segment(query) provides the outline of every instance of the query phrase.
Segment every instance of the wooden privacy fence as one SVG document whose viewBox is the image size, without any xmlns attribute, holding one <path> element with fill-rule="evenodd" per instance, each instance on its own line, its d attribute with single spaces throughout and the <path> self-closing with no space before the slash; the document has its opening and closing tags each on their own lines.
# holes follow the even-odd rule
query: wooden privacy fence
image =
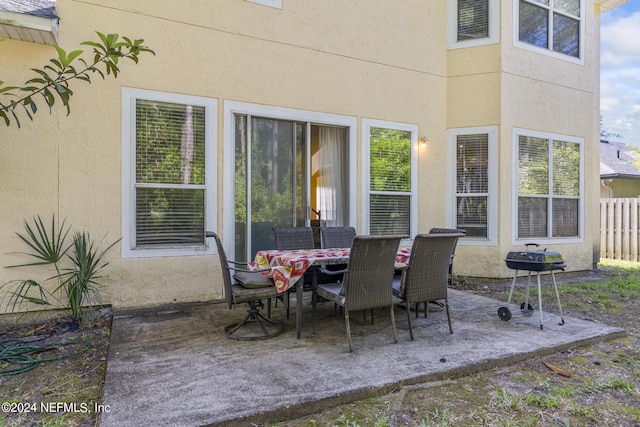
<svg viewBox="0 0 640 427">
<path fill-rule="evenodd" d="M 636 198 L 604 198 L 600 200 L 601 227 L 601 257 L 610 259 L 636 261 L 640 261 L 639 256 L 639 250 L 638 246 L 640 199 Z"/>
</svg>

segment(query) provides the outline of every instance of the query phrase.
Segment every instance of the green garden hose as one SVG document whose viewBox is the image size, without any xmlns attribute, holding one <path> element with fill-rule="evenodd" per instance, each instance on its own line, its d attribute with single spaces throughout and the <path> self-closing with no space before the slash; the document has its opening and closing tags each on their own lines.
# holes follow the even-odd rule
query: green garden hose
<svg viewBox="0 0 640 427">
<path fill-rule="evenodd" d="M 91 343 L 85 343 L 68 341 L 64 341 L 56 343 L 48 343 L 36 344 L 48 337 L 33 339 L 33 336 L 22 336 L 24 337 L 8 338 L 0 340 L 0 376 L 5 376 L 18 374 L 30 371 L 42 363 L 70 358 L 85 352 L 91 347 Z M 73 349 L 73 345 L 79 348 L 67 354 L 45 357 L 41 355 L 52 354 L 48 352 L 63 352 L 67 346 Z"/>
</svg>

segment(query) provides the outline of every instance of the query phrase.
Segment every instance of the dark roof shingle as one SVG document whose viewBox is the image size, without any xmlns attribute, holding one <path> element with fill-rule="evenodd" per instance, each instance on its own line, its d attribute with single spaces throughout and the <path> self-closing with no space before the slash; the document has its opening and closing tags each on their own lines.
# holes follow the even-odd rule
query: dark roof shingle
<svg viewBox="0 0 640 427">
<path fill-rule="evenodd" d="M 613 177 L 620 176 L 631 177 L 636 176 L 640 179 L 640 148 L 635 149 L 626 144 L 618 142 L 600 141 L 600 177 Z"/>
<path fill-rule="evenodd" d="M 56 14 L 56 0 L 2 0 L 0 3 L 0 11 L 3 11 L 19 13 L 45 18 L 49 18 L 53 19 L 58 17 Z"/>
</svg>

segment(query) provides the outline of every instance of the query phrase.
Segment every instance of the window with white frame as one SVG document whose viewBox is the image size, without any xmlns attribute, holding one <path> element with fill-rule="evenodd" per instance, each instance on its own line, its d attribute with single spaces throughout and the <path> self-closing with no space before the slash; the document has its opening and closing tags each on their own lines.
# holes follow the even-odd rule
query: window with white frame
<svg viewBox="0 0 640 427">
<path fill-rule="evenodd" d="M 582 57 L 582 42 L 584 31 L 583 25 L 584 13 L 583 0 L 518 0 L 515 2 L 516 8 L 517 36 L 516 40 L 521 42 L 520 46 L 527 46 L 546 50 L 550 52 L 555 52 L 579 59 Z"/>
<path fill-rule="evenodd" d="M 516 239 L 540 238 L 545 239 L 555 239 L 580 238 L 583 214 L 583 180 L 582 173 L 583 155 L 582 140 L 577 138 L 539 133 L 530 131 L 516 130 L 515 135 L 517 150 L 516 174 L 517 186 Z"/>
<path fill-rule="evenodd" d="M 123 96 L 123 257 L 178 255 L 207 251 L 204 233 L 207 226 L 215 226 L 214 165 L 210 158 L 213 154 L 213 139 L 215 135 L 216 100 L 124 88 Z"/>
<path fill-rule="evenodd" d="M 364 226 L 368 233 L 374 235 L 397 234 L 404 234 L 410 236 L 416 225 L 416 179 L 417 175 L 415 146 L 417 127 L 412 125 L 406 125 L 370 120 L 363 120 L 363 129 L 364 146 L 366 154 L 365 181 L 368 188 L 365 192 Z"/>
<path fill-rule="evenodd" d="M 447 0 L 448 27 L 448 47 L 451 49 L 470 46 L 494 43 L 498 43 L 499 25 L 499 1 L 495 0 Z"/>
<path fill-rule="evenodd" d="M 451 205 L 448 209 L 449 215 L 453 223 L 453 228 L 466 229 L 465 241 L 477 240 L 485 245 L 497 242 L 497 225 L 498 221 L 497 198 L 497 126 L 481 127 L 454 129 L 448 130 L 449 158 L 453 165 L 449 169 L 453 182 L 454 196 L 449 198 Z"/>
</svg>

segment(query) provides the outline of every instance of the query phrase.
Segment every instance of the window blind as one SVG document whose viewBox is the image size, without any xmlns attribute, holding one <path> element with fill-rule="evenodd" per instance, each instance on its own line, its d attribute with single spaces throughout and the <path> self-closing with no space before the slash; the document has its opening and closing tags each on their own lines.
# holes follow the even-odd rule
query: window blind
<svg viewBox="0 0 640 427">
<path fill-rule="evenodd" d="M 519 0 L 519 40 L 537 46 L 575 57 L 580 57 L 580 31 L 581 19 L 580 0 Z"/>
<path fill-rule="evenodd" d="M 579 46 L 580 36 L 579 32 L 580 26 L 579 20 L 575 19 L 555 13 L 554 12 L 553 25 L 553 50 L 559 52 L 572 56 L 577 57 L 579 56 Z"/>
<path fill-rule="evenodd" d="M 539 237 L 573 237 L 579 235 L 580 171 L 580 147 L 578 143 L 519 135 L 518 140 L 518 238 Z"/>
<path fill-rule="evenodd" d="M 456 205 L 456 227 L 467 230 L 467 237 L 475 236 L 486 237 L 488 220 L 487 216 L 488 202 L 488 134 L 470 134 L 468 135 L 458 135 L 456 142 L 456 190 L 457 194 Z"/>
<path fill-rule="evenodd" d="M 407 192 L 411 190 L 411 133 L 406 131 L 378 128 L 371 128 L 370 141 L 370 189 L 373 191 L 398 191 Z"/>
<path fill-rule="evenodd" d="M 407 131 L 372 127 L 370 131 L 370 234 L 410 234 L 411 180 L 411 132 Z"/>
<path fill-rule="evenodd" d="M 542 198 L 520 197 L 518 200 L 518 238 L 535 237 L 548 237 L 548 232 L 547 228 L 548 220 L 548 198 Z"/>
<path fill-rule="evenodd" d="M 579 196 L 580 186 L 579 188 L 580 178 L 580 149 L 579 144 L 559 141 L 553 141 L 553 194 L 565 196 Z"/>
<path fill-rule="evenodd" d="M 475 39 L 485 38 L 489 37 L 489 0 L 458 0 L 457 29 L 457 40 L 460 41 Z"/>
<path fill-rule="evenodd" d="M 554 9 L 561 12 L 572 15 L 576 17 L 580 17 L 580 0 L 554 0 Z"/>
<path fill-rule="evenodd" d="M 456 185 L 458 193 L 488 193 L 488 134 L 476 134 L 474 135 L 458 135 L 456 148 L 457 152 L 456 157 Z"/>
<path fill-rule="evenodd" d="M 136 100 L 136 147 L 135 220 L 136 246 L 196 244 L 204 244 L 204 201 L 205 164 L 204 160 L 205 136 L 205 107 L 140 100 Z"/>
<path fill-rule="evenodd" d="M 400 234 L 410 235 L 410 196 L 406 195 L 386 195 L 374 194 L 370 196 L 370 234 L 375 235 Z"/>
<path fill-rule="evenodd" d="M 549 36 L 548 32 L 549 26 L 549 16 L 548 9 L 520 0 L 519 5 L 519 40 L 543 48 L 549 48 Z"/>
<path fill-rule="evenodd" d="M 518 190 L 520 194 L 549 194 L 549 152 L 548 148 L 549 140 L 542 138 L 520 136 L 518 152 L 519 153 L 518 166 L 518 178 L 519 186 Z"/>
</svg>

